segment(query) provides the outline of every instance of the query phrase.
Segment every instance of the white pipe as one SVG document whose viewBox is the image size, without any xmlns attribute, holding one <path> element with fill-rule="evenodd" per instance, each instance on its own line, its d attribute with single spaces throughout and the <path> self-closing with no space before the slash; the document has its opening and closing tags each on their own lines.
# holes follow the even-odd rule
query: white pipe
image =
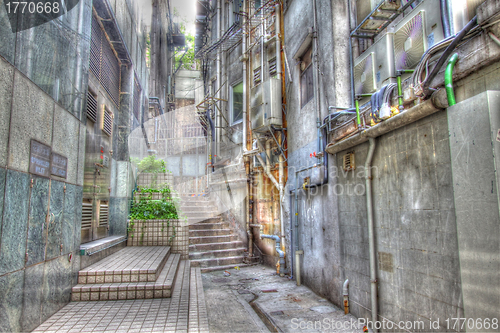
<svg viewBox="0 0 500 333">
<path fill-rule="evenodd" d="M 369 248 L 370 277 L 371 287 L 371 297 L 372 319 L 374 323 L 378 320 L 377 287 L 376 260 L 375 238 L 373 216 L 372 196 L 371 185 L 371 163 L 376 144 L 375 139 L 370 137 L 369 140 L 369 149 L 365 164 L 365 172 L 366 194 L 367 216 L 368 226 Z"/>
<path fill-rule="evenodd" d="M 247 92 L 248 87 L 247 72 L 247 67 L 248 57 L 245 55 L 243 55 L 243 97 L 243 141 L 242 139 L 243 157 L 247 152 L 247 146 L 248 142 L 247 131 L 247 125 L 248 121 L 247 116 L 248 112 L 247 103 L 248 103 Z M 253 257 L 253 235 L 250 224 L 250 202 L 251 186 L 250 182 L 247 182 L 247 186 L 246 225 L 246 230 L 248 238 L 248 251 L 249 257 Z M 242 50 L 246 49 L 247 38 L 248 34 L 243 30 L 242 43 Z M 246 167 L 247 179 L 249 177 L 250 167 L 250 163 L 249 159 L 245 156 L 246 162 L 245 160 Z M 246 7 L 247 5 L 246 1 L 243 1 L 243 12 L 246 13 L 247 9 Z M 246 21 L 247 15 L 243 15 L 243 27 L 246 27 Z"/>
<path fill-rule="evenodd" d="M 219 108 L 215 107 L 215 110 L 217 115 L 216 120 L 215 139 L 214 144 L 216 144 L 215 151 L 215 155 L 219 156 L 220 152 L 219 151 L 221 136 L 221 127 L 222 123 L 221 114 L 222 106 L 220 101 L 217 101 Z M 217 52 L 216 68 L 217 70 L 217 98 L 221 99 L 221 53 L 220 48 Z M 217 0 L 217 40 L 221 35 L 221 0 Z M 212 156 L 212 163 L 216 162 L 215 156 Z"/>
<path fill-rule="evenodd" d="M 344 304 L 344 308 L 345 314 L 348 314 L 349 312 L 349 281 L 350 280 L 346 279 L 343 285 L 343 292 Z"/>
<path fill-rule="evenodd" d="M 300 255 L 304 254 L 303 250 L 297 250 L 296 252 L 295 250 L 296 261 L 296 282 L 297 286 L 300 286 L 301 284 L 300 265 Z"/>
<path fill-rule="evenodd" d="M 321 116 L 321 104 L 319 91 L 321 87 L 320 88 L 319 81 L 318 58 L 318 54 L 317 25 L 318 27 L 317 21 L 316 4 L 316 0 L 313 0 L 312 7 L 313 13 L 313 25 L 314 23 L 312 39 L 313 37 L 313 55 L 312 64 L 314 68 L 313 70 L 314 88 L 314 92 L 315 106 L 318 113 L 318 119 L 323 119 Z"/>
<path fill-rule="evenodd" d="M 279 3 L 275 5 L 275 19 L 276 17 L 275 23 L 276 43 L 276 59 L 277 73 L 277 77 L 280 81 L 281 79 L 282 74 L 281 55 L 281 51 L 280 26 L 281 28 L 280 22 L 281 18 L 280 17 L 280 5 Z"/>
</svg>

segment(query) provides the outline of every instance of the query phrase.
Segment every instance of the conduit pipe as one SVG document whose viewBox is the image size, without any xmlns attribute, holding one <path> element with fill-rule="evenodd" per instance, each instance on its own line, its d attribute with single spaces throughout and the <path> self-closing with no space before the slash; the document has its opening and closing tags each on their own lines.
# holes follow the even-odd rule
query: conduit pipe
<svg viewBox="0 0 500 333">
<path fill-rule="evenodd" d="M 423 85 L 424 98 L 433 93 L 430 88 L 430 85 L 432 81 L 438 73 L 442 66 L 448 58 L 453 51 L 468 33 L 473 28 L 477 25 L 477 15 L 472 20 L 468 22 L 466 26 L 459 32 L 443 53 L 429 75 L 426 79 Z"/>
<path fill-rule="evenodd" d="M 445 72 L 444 76 L 445 86 L 449 106 L 455 105 L 456 103 L 453 86 L 453 70 L 455 65 L 458 60 L 458 54 L 456 53 L 452 55 L 452 56 L 449 60 Z"/>
<path fill-rule="evenodd" d="M 348 314 L 349 312 L 349 281 L 350 280 L 346 279 L 343 285 L 343 290 L 344 308 L 345 314 Z"/>
<path fill-rule="evenodd" d="M 375 138 L 369 138 L 369 146 L 368 155 L 366 159 L 365 166 L 366 201 L 367 211 L 369 246 L 370 279 L 371 287 L 371 301 L 372 321 L 373 323 L 377 322 L 378 316 L 377 291 L 376 257 L 374 225 L 373 220 L 372 192 L 371 189 L 371 163 L 376 144 Z"/>
<path fill-rule="evenodd" d="M 283 272 L 283 267 L 285 266 L 285 262 L 284 258 L 285 252 L 284 253 L 281 249 L 280 242 L 280 237 L 276 235 L 272 235 L 262 234 L 260 235 L 261 239 L 268 238 L 266 239 L 271 239 L 275 240 L 275 248 L 277 253 L 279 254 L 280 260 L 279 274 L 281 275 Z"/>
</svg>

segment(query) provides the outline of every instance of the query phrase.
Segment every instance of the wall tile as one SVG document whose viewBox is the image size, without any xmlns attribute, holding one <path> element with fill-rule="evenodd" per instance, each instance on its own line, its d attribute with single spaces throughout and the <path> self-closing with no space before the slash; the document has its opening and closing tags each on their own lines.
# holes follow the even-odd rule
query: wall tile
<svg viewBox="0 0 500 333">
<path fill-rule="evenodd" d="M 48 228 L 48 230 L 46 260 L 52 259 L 60 255 L 60 249 L 62 233 L 62 226 L 64 195 L 64 183 L 53 180 L 51 182 L 50 205 L 50 222 Z"/>
<path fill-rule="evenodd" d="M 59 310 L 70 301 L 70 297 L 72 285 L 72 263 L 69 262 L 67 254 L 53 260 L 47 261 L 44 266 L 43 288 L 42 303 L 42 313 L 41 311 L 42 318 L 47 318 Z"/>
<path fill-rule="evenodd" d="M 0 166 L 5 166 L 7 162 L 8 142 L 10 123 L 10 118 L 12 102 L 12 94 L 14 74 L 14 67 L 7 63 L 7 62 L 0 58 L 0 76 L 3 80 L 0 80 Z"/>
<path fill-rule="evenodd" d="M 29 214 L 29 221 L 27 246 L 28 260 L 26 264 L 28 266 L 41 262 L 45 259 L 45 248 L 47 239 L 46 226 L 46 219 L 48 211 L 49 189 L 49 179 L 40 177 L 33 176 L 33 187 L 31 192 Z"/>
<path fill-rule="evenodd" d="M 9 152 L 8 165 L 15 169 L 27 172 L 29 167 L 30 143 L 30 139 L 35 139 L 47 145 L 51 146 L 52 136 L 52 128 L 54 108 L 54 102 L 52 98 L 45 93 L 31 81 L 19 73 L 15 73 L 12 107 L 12 112 L 9 141 Z"/>
<path fill-rule="evenodd" d="M 62 219 L 61 242 L 62 246 L 63 244 L 62 253 L 65 254 L 75 251 L 75 244 L 74 239 L 77 226 L 76 225 L 79 220 L 76 215 L 77 211 L 76 209 L 77 205 L 81 205 L 81 202 L 76 201 L 77 197 L 76 193 L 77 189 L 77 186 L 69 184 L 66 184 L 66 192 L 64 198 L 64 210 Z"/>
<path fill-rule="evenodd" d="M 30 331 L 32 330 L 41 324 L 41 303 L 43 287 L 44 264 L 43 263 L 26 268 L 25 273 L 25 281 L 27 281 L 24 290 L 24 300 L 22 318 L 21 322 L 23 331 Z"/>
<path fill-rule="evenodd" d="M 5 190 L 5 200 L 3 212 L 2 233 L 0 247 L 0 275 L 23 268 L 25 262 L 26 238 L 28 219 L 29 180 L 29 175 L 12 170 L 7 171 Z"/>
<path fill-rule="evenodd" d="M 77 182 L 79 137 L 80 133 L 79 129 L 80 125 L 80 121 L 67 111 L 56 104 L 54 112 L 54 121 L 52 147 L 52 151 L 68 158 L 67 175 L 66 181 L 73 183 Z"/>
<path fill-rule="evenodd" d="M 22 293 L 23 295 L 24 279 L 24 271 L 17 271 L 0 277 L 0 332 L 17 332 L 21 331 L 21 318 L 23 302 Z"/>
</svg>

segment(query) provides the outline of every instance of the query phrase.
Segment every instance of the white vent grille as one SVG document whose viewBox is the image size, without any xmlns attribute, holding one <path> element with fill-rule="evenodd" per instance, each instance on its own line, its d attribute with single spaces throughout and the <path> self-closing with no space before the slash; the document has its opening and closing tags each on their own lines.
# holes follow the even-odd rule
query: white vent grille
<svg viewBox="0 0 500 333">
<path fill-rule="evenodd" d="M 103 113 L 103 125 L 102 130 L 109 136 L 111 136 L 112 132 L 113 122 L 113 116 L 111 112 L 105 107 Z"/>
<path fill-rule="evenodd" d="M 82 214 L 81 229 L 83 230 L 87 230 L 91 229 L 92 225 L 93 213 L 93 207 L 92 203 L 84 202 L 83 201 L 82 208 Z"/>
<path fill-rule="evenodd" d="M 108 203 L 106 202 L 102 202 L 100 203 L 99 218 L 99 227 L 107 226 L 109 221 L 109 210 Z"/>
<path fill-rule="evenodd" d="M 348 171 L 356 169 L 355 168 L 355 157 L 354 152 L 350 152 L 343 156 L 343 165 L 344 171 Z"/>
<path fill-rule="evenodd" d="M 253 82 L 254 80 L 254 86 L 258 85 L 261 81 L 261 67 L 259 67 L 254 70 L 254 77 Z"/>
<path fill-rule="evenodd" d="M 98 107 L 97 104 L 97 100 L 93 94 L 89 91 L 88 90 L 87 101 L 87 117 L 94 122 L 98 121 L 97 120 L 97 111 Z"/>
<path fill-rule="evenodd" d="M 277 67 L 276 58 L 274 58 L 269 61 L 269 74 L 272 78 L 273 77 L 277 75 Z"/>
</svg>

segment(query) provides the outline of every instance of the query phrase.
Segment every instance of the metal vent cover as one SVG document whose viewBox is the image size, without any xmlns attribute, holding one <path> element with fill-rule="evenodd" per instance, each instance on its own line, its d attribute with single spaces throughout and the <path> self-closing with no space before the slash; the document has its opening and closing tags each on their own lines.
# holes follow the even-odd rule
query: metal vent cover
<svg viewBox="0 0 500 333">
<path fill-rule="evenodd" d="M 344 171 L 356 170 L 355 169 L 355 156 L 354 152 L 349 152 L 343 156 L 343 167 Z"/>
<path fill-rule="evenodd" d="M 258 85 L 261 81 L 262 80 L 261 71 L 261 67 L 259 67 L 254 70 L 254 79 L 253 77 L 254 86 Z"/>
<path fill-rule="evenodd" d="M 100 203 L 99 218 L 99 227 L 108 226 L 109 218 L 109 209 L 108 202 L 102 202 Z"/>
<path fill-rule="evenodd" d="M 97 112 L 98 108 L 97 101 L 96 97 L 89 91 L 88 90 L 87 99 L 87 117 L 95 123 L 96 121 L 97 123 Z"/>
<path fill-rule="evenodd" d="M 111 112 L 105 106 L 103 109 L 103 119 L 102 130 L 109 136 L 111 136 L 112 132 L 113 122 L 113 116 Z"/>
<path fill-rule="evenodd" d="M 92 19 L 91 32 L 91 46 L 89 64 L 90 71 L 94 74 L 115 105 L 119 107 L 120 89 L 120 78 L 121 72 L 120 67 L 120 63 L 115 54 L 108 40 L 104 31 L 100 25 L 97 18 L 93 15 Z"/>
<path fill-rule="evenodd" d="M 93 206 L 92 202 L 90 202 L 86 201 L 82 203 L 82 208 L 81 229 L 83 230 L 88 230 L 92 228 L 93 212 Z"/>
<path fill-rule="evenodd" d="M 276 58 L 272 58 L 274 59 L 269 60 L 269 73 L 270 77 L 273 77 L 277 75 L 277 67 Z"/>
</svg>

